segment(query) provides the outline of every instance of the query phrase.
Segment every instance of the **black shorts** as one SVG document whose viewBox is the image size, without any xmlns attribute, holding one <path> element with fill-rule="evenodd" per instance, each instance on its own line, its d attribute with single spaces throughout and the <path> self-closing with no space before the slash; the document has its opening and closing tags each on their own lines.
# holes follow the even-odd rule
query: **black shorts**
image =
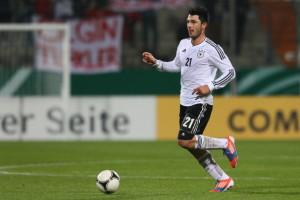
<svg viewBox="0 0 300 200">
<path fill-rule="evenodd" d="M 180 129 L 178 135 L 178 139 L 184 140 L 188 140 L 192 139 L 195 135 L 199 135 L 203 134 L 205 128 L 209 120 L 212 110 L 213 106 L 208 104 L 195 104 L 197 105 L 187 106 L 189 107 L 180 105 L 180 113 L 179 117 Z"/>
</svg>

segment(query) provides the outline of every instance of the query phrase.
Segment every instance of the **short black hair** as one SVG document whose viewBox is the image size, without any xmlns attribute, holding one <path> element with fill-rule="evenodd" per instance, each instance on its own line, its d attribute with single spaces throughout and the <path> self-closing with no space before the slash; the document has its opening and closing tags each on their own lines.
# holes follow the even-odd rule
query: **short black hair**
<svg viewBox="0 0 300 200">
<path fill-rule="evenodd" d="M 200 20 L 201 20 L 202 24 L 204 22 L 208 23 L 209 21 L 209 15 L 208 10 L 204 7 L 198 7 L 196 8 L 191 8 L 188 12 L 188 14 L 193 15 L 198 15 Z"/>
</svg>

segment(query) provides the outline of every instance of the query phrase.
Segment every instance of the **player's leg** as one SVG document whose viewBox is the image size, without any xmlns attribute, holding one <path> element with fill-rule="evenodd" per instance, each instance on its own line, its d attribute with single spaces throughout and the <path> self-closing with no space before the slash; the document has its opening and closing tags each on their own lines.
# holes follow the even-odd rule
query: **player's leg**
<svg viewBox="0 0 300 200">
<path fill-rule="evenodd" d="M 207 150 L 195 149 L 188 149 L 188 150 L 194 157 L 198 162 L 213 179 L 217 180 L 221 180 L 228 179 L 229 177 L 215 161 L 212 157 L 211 153 Z"/>
<path fill-rule="evenodd" d="M 180 120 L 181 124 L 180 129 L 178 136 L 178 143 L 181 147 L 185 148 L 196 158 L 199 163 L 205 170 L 205 171 L 217 181 L 217 187 L 212 191 L 217 192 L 225 191 L 234 185 L 233 181 L 221 168 L 214 160 L 211 155 L 210 152 L 204 149 L 196 148 L 197 144 L 197 137 L 193 134 L 202 134 L 209 120 L 210 115 L 212 110 L 212 106 L 208 105 L 203 105 L 199 104 L 191 107 L 181 107 L 180 112 Z"/>
<path fill-rule="evenodd" d="M 217 182 L 215 188 L 209 191 L 212 192 L 223 192 L 230 189 L 230 188 L 234 186 L 234 182 L 232 178 L 228 176 L 212 157 L 212 156 L 208 150 L 194 149 L 188 149 L 189 152 L 195 157 L 198 162 L 211 177 Z"/>
<path fill-rule="evenodd" d="M 200 147 L 197 142 L 201 141 L 203 141 L 199 139 L 203 132 L 209 120 L 212 110 L 212 106 L 208 104 L 197 104 L 189 107 L 185 107 L 181 106 L 180 113 L 180 128 L 178 138 L 178 143 L 181 147 L 189 149 L 199 148 Z M 216 148 L 221 148 L 219 149 L 225 148 L 226 144 L 226 140 L 224 139 L 217 139 L 216 137 L 214 141 L 209 138 L 210 137 L 202 137 L 208 140 L 203 140 L 204 141 L 206 146 L 200 146 L 204 148 L 200 148 L 201 149 L 211 149 L 205 147 L 210 147 L 214 146 Z M 196 135 L 200 137 L 199 138 L 194 136 Z"/>
<path fill-rule="evenodd" d="M 191 149 L 195 148 L 204 149 L 225 149 L 227 145 L 227 139 L 223 138 L 216 138 L 204 136 L 202 134 L 209 120 L 212 110 L 212 106 L 207 104 L 199 104 L 189 107 L 185 107 L 185 109 L 180 111 L 180 119 L 181 121 L 179 134 L 178 139 L 178 144 L 184 148 Z M 184 114 L 181 112 L 185 112 Z"/>
<path fill-rule="evenodd" d="M 201 135 L 195 135 L 195 139 L 194 137 L 193 140 L 195 143 L 195 148 L 202 149 L 223 149 L 224 154 L 226 155 L 229 161 L 231 167 L 234 168 L 237 166 L 238 161 L 238 157 L 237 150 L 235 144 L 235 139 L 231 136 L 226 137 L 228 138 L 217 138 L 209 137 Z"/>
<path fill-rule="evenodd" d="M 181 125 L 178 138 L 178 143 L 182 148 L 192 149 L 196 148 L 201 149 L 223 149 L 224 153 L 227 157 L 229 161 L 232 168 L 235 168 L 237 165 L 238 158 L 234 137 L 230 136 L 226 138 L 220 138 L 210 137 L 202 135 L 203 132 L 209 120 L 212 109 L 212 106 L 207 104 L 198 104 L 184 109 L 185 114 L 183 116 L 182 109 L 180 115 Z"/>
<path fill-rule="evenodd" d="M 188 135 L 190 136 L 188 138 L 193 138 L 194 135 L 198 134 L 202 134 L 209 120 L 212 110 L 212 106 L 208 104 L 198 104 L 191 106 L 188 107 L 180 105 L 180 119 L 179 124 L 180 122 L 180 128 L 178 136 L 178 140 L 190 140 L 192 139 L 187 139 L 185 136 Z"/>
</svg>

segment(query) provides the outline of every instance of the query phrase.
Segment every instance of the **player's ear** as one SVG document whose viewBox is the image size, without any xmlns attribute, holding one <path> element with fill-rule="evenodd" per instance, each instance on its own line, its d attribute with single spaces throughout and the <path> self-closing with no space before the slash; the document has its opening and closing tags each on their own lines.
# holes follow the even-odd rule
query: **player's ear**
<svg viewBox="0 0 300 200">
<path fill-rule="evenodd" d="M 204 23 L 201 23 L 202 30 L 205 32 L 207 28 L 208 24 L 207 22 L 202 22 Z"/>
</svg>

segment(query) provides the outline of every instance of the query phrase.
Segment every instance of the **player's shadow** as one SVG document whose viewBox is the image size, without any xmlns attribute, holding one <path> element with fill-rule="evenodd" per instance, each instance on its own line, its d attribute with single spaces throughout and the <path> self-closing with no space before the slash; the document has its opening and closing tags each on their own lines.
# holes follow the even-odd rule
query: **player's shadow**
<svg viewBox="0 0 300 200">
<path fill-rule="evenodd" d="M 300 194 L 300 192 L 294 191 L 294 192 L 290 190 L 298 190 L 298 187 L 294 186 L 296 185 L 290 186 L 286 185 L 286 186 L 281 185 L 275 186 L 274 185 L 270 186 L 265 186 L 254 185 L 256 186 L 244 187 L 239 187 L 234 190 L 234 192 L 239 193 L 249 194 L 252 195 L 256 194 L 261 195 L 261 194 L 266 195 L 275 195 L 273 194 L 288 196 L 299 196 Z M 282 191 L 284 189 L 287 191 Z"/>
</svg>

